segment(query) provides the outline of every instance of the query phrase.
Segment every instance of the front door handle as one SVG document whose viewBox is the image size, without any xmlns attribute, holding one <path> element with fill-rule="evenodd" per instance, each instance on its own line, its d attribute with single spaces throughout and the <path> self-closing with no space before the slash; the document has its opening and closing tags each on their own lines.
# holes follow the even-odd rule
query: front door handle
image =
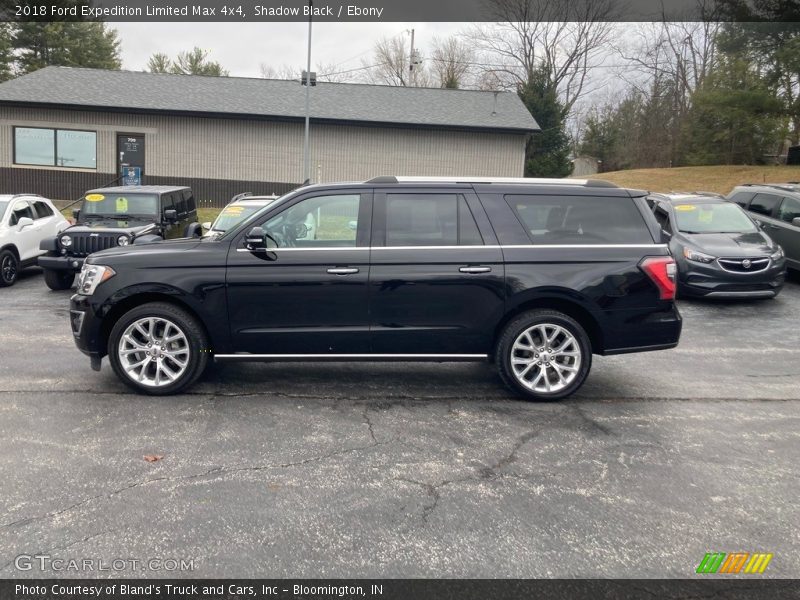
<svg viewBox="0 0 800 600">
<path fill-rule="evenodd" d="M 467 266 L 465 267 L 460 267 L 459 271 L 463 273 L 472 274 L 486 273 L 491 271 L 491 267 L 485 266 Z"/>
<path fill-rule="evenodd" d="M 327 273 L 331 274 L 340 275 L 345 275 L 354 274 L 359 272 L 359 268 L 350 268 L 338 267 L 336 268 L 331 268 L 327 269 Z"/>
</svg>

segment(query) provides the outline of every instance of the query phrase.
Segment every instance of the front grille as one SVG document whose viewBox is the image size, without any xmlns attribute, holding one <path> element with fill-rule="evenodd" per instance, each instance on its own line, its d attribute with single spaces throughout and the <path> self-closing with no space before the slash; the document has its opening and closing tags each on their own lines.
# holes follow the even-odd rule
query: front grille
<svg viewBox="0 0 800 600">
<path fill-rule="evenodd" d="M 719 258 L 718 262 L 723 269 L 730 272 L 743 273 L 754 273 L 766 270 L 771 260 L 767 257 L 757 257 L 755 258 Z"/>
<path fill-rule="evenodd" d="M 77 234 L 72 236 L 73 242 L 70 253 L 75 256 L 82 257 L 103 250 L 117 246 L 117 240 L 120 234 Z"/>
</svg>

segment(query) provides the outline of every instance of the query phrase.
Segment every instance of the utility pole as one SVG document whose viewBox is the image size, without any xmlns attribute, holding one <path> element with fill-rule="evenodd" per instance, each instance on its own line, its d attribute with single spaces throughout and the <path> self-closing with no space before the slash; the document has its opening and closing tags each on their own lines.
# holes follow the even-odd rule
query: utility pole
<svg viewBox="0 0 800 600">
<path fill-rule="evenodd" d="M 409 85 L 414 86 L 415 75 L 414 68 L 414 59 L 415 51 L 414 47 L 415 39 L 415 30 L 412 28 L 410 31 L 411 39 L 410 50 L 409 73 Z"/>
<path fill-rule="evenodd" d="M 304 144 L 304 183 L 310 181 L 310 155 L 309 140 L 310 118 L 310 104 L 311 70 L 311 54 L 312 32 L 312 0 L 308 0 L 309 12 L 308 37 L 307 65 L 305 86 L 306 84 L 305 97 L 305 121 Z"/>
</svg>

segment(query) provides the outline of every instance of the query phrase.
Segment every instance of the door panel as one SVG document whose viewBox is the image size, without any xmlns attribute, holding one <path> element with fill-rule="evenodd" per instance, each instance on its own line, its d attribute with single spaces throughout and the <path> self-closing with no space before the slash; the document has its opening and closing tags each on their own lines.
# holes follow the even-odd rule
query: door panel
<svg viewBox="0 0 800 600">
<path fill-rule="evenodd" d="M 492 231 L 481 228 L 479 233 L 466 198 L 472 194 L 466 190 L 448 194 L 422 192 L 411 194 L 376 193 L 374 235 L 379 243 L 372 250 L 369 292 L 373 351 L 380 354 L 484 354 L 490 352 L 494 328 L 502 316 L 504 303 L 502 254 Z"/>
<path fill-rule="evenodd" d="M 244 246 L 245 231 L 233 242 L 228 258 L 227 280 L 231 334 L 235 351 L 256 354 L 360 354 L 370 352 L 367 288 L 369 273 L 369 238 L 372 195 L 361 190 L 351 192 L 339 190 L 324 195 L 309 193 L 271 211 L 260 224 L 280 246 L 264 254 L 247 251 Z"/>
<path fill-rule="evenodd" d="M 796 198 L 784 197 L 777 213 L 777 218 L 764 222 L 764 231 L 783 248 L 787 258 L 790 262 L 792 267 L 796 269 L 800 266 L 800 227 L 792 225 L 792 221 L 800 216 L 800 201 Z"/>
</svg>

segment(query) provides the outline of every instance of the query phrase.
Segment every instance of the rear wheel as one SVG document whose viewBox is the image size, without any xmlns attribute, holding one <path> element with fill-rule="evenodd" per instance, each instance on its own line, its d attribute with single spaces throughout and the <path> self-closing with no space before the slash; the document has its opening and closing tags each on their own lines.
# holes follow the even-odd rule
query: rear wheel
<svg viewBox="0 0 800 600">
<path fill-rule="evenodd" d="M 551 310 L 534 310 L 522 314 L 506 326 L 498 342 L 495 359 L 501 377 L 507 386 L 528 399 L 542 401 L 557 400 L 570 395 L 581 387 L 590 371 L 592 358 L 590 341 L 584 329 L 575 320 L 563 313 Z"/>
<path fill-rule="evenodd" d="M 75 276 L 75 273 L 71 271 L 57 271 L 48 269 L 44 269 L 44 277 L 46 285 L 52 290 L 65 290 L 71 288 L 73 284 Z"/>
<path fill-rule="evenodd" d="M 207 337 L 202 327 L 191 314 L 169 303 L 149 303 L 136 308 L 123 315 L 114 326 L 109 337 L 108 356 L 114 372 L 125 384 L 137 391 L 152 395 L 165 395 L 177 393 L 194 383 L 204 370 L 209 358 Z"/>
<path fill-rule="evenodd" d="M 14 285 L 17 278 L 19 267 L 19 262 L 15 254 L 10 250 L 7 249 L 0 252 L 0 287 L 6 287 Z"/>
</svg>

